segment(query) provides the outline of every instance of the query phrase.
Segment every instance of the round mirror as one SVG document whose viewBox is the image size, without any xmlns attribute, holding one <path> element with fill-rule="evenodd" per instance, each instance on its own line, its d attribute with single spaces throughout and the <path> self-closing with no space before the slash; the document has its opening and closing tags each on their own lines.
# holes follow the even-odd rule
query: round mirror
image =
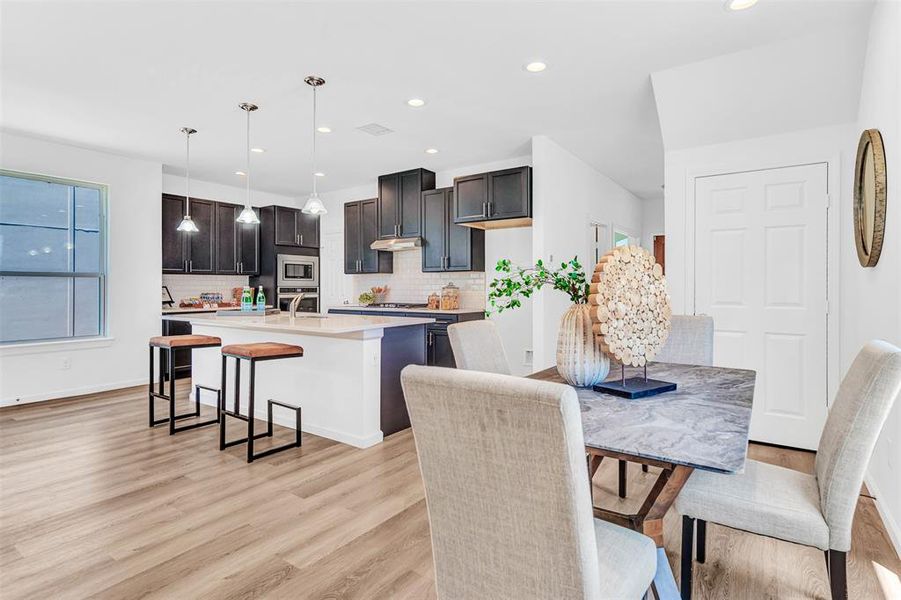
<svg viewBox="0 0 901 600">
<path fill-rule="evenodd" d="M 855 238 L 860 264 L 865 267 L 876 266 L 881 252 L 884 233 L 886 210 L 886 185 L 885 156 L 880 132 L 876 128 L 863 131 L 859 142 L 855 168 L 854 199 L 854 220 Z"/>
</svg>

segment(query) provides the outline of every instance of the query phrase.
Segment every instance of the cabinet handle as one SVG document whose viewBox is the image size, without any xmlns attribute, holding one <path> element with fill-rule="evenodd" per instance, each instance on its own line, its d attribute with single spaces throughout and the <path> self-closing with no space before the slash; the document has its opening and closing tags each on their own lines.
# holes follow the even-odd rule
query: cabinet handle
<svg viewBox="0 0 901 600">
<path fill-rule="evenodd" d="M 297 234 L 295 234 L 295 244 L 299 244 L 299 235 Z"/>
<path fill-rule="evenodd" d="M 428 334 L 428 346 L 431 347 L 433 346 L 434 337 L 433 336 L 433 332 L 430 331 Z"/>
<path fill-rule="evenodd" d="M 303 234 L 300 234 L 299 237 L 299 243 L 302 247 L 303 243 Z"/>
<path fill-rule="evenodd" d="M 487 204 L 487 217 L 490 218 L 491 216 L 491 208 L 492 202 L 489 201 L 485 204 Z"/>
<path fill-rule="evenodd" d="M 482 215 L 485 219 L 488 215 L 487 202 L 483 202 L 483 208 Z"/>
<path fill-rule="evenodd" d="M 192 264 L 192 260 L 189 260 L 188 263 L 188 270 L 192 272 L 193 270 Z"/>
</svg>

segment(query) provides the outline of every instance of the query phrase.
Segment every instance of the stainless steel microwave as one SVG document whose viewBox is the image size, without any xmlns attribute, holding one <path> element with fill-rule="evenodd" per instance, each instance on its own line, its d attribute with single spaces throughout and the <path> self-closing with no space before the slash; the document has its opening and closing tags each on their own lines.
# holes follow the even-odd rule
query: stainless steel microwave
<svg viewBox="0 0 901 600">
<path fill-rule="evenodd" d="M 277 257 L 277 265 L 278 269 L 277 282 L 278 287 L 319 287 L 319 257 L 279 254 Z"/>
</svg>

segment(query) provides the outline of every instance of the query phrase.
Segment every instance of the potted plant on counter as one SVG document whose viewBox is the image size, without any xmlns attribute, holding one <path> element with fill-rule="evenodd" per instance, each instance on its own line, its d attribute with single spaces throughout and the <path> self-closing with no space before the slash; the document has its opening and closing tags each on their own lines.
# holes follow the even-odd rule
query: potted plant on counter
<svg viewBox="0 0 901 600">
<path fill-rule="evenodd" d="M 550 267 L 540 259 L 532 266 L 526 267 L 514 266 L 509 259 L 498 260 L 496 271 L 502 274 L 489 284 L 489 315 L 493 312 L 499 313 L 522 306 L 522 302 L 547 285 L 563 293 L 567 294 L 572 304 L 562 316 L 558 333 L 556 359 L 558 373 L 570 384 L 579 387 L 589 387 L 604 379 L 609 372 L 610 363 L 593 333 L 588 301 L 590 287 L 581 264 L 576 257 L 561 264 L 559 268 Z"/>
</svg>

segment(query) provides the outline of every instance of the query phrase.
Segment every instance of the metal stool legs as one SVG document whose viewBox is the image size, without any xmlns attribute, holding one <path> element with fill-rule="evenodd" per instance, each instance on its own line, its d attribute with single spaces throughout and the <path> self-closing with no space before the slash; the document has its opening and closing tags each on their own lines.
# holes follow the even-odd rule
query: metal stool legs
<svg viewBox="0 0 901 600">
<path fill-rule="evenodd" d="M 220 398 L 220 391 L 210 387 L 195 384 L 195 402 L 194 411 L 188 413 L 176 414 L 176 398 L 173 353 L 172 349 L 160 348 L 159 374 L 158 391 L 154 391 L 153 377 L 154 373 L 154 346 L 149 346 L 148 418 L 148 426 L 151 428 L 168 422 L 169 435 L 179 432 L 196 428 L 220 422 L 220 416 L 218 408 L 221 403 Z M 176 427 L 176 421 L 200 416 L 200 390 L 206 390 L 217 394 L 217 411 L 214 419 Z M 155 419 L 155 399 L 166 400 L 169 405 L 169 417 Z M 166 377 L 168 377 L 169 389 L 168 394 L 164 393 Z M 164 364 L 163 355 L 164 350 L 167 354 Z"/>
<path fill-rule="evenodd" d="M 221 417 L 219 424 L 219 444 L 220 450 L 243 443 L 247 444 L 246 461 L 250 463 L 259 458 L 302 445 L 301 418 L 301 407 L 288 404 L 271 399 L 267 400 L 267 428 L 265 432 L 255 433 L 254 429 L 255 401 L 255 375 L 256 359 L 248 359 L 249 365 L 249 390 L 246 416 L 240 413 L 240 385 L 241 359 L 234 357 L 235 363 L 235 377 L 234 381 L 235 389 L 231 411 L 226 408 L 227 356 L 222 355 L 222 378 L 220 407 Z M 254 440 L 264 437 L 272 437 L 273 433 L 273 406 L 281 406 L 295 411 L 295 441 L 269 448 L 259 452 L 254 452 Z M 227 417 L 231 417 L 247 422 L 247 436 L 234 440 L 226 441 L 226 427 Z"/>
</svg>

